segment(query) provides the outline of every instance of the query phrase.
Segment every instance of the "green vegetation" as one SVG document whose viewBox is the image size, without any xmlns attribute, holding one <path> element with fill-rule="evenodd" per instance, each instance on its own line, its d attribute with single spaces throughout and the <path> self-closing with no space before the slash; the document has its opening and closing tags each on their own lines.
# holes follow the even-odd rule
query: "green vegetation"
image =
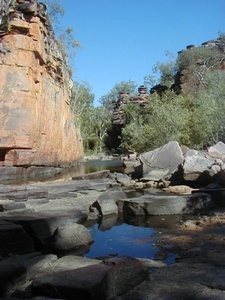
<svg viewBox="0 0 225 300">
<path fill-rule="evenodd" d="M 213 144 L 225 138 L 225 124 L 223 118 L 225 111 L 225 72 L 219 68 L 225 57 L 224 52 L 220 51 L 214 46 L 185 49 L 178 57 L 176 61 L 171 60 L 167 63 L 157 63 L 154 68 L 154 72 L 159 72 L 159 76 L 158 83 L 165 85 L 169 88 L 173 82 L 174 74 L 179 71 L 183 71 L 185 75 L 186 90 L 178 94 L 169 89 L 161 95 L 155 93 L 149 96 L 148 105 L 144 108 L 132 102 L 128 103 L 123 109 L 125 114 L 126 126 L 122 128 L 120 139 L 121 139 L 121 145 L 118 151 L 125 152 L 130 149 L 139 153 L 157 148 L 170 141 L 175 140 L 180 143 L 196 149 L 201 149 Z M 104 139 L 101 139 L 101 149 L 102 149 L 110 127 L 109 117 L 112 112 L 112 101 L 116 100 L 121 91 L 126 91 L 134 95 L 137 85 L 132 81 L 117 83 L 109 93 L 101 98 L 102 108 L 107 116 L 105 120 L 100 124 L 105 128 L 104 135 Z M 94 134 L 89 127 L 90 136 L 100 140 L 99 134 Z M 145 77 L 146 83 L 152 82 L 153 77 L 150 75 Z M 223 47 L 223 41 L 221 41 L 221 47 Z"/>
<path fill-rule="evenodd" d="M 107 109 L 112 111 L 114 106 L 113 103 L 113 102 L 117 100 L 120 93 L 124 91 L 132 95 L 133 94 L 135 94 L 137 88 L 137 84 L 133 81 L 131 80 L 127 80 L 129 81 L 123 81 L 119 83 L 115 84 L 115 85 L 108 94 L 105 95 L 101 97 L 100 101 L 103 107 L 104 107 Z"/>
<path fill-rule="evenodd" d="M 126 119 L 126 126 L 122 129 L 121 146 L 122 151 L 131 150 L 141 152 L 153 149 L 162 145 L 172 140 L 175 140 L 192 148 L 201 149 L 225 139 L 225 123 L 223 119 L 225 111 L 225 72 L 221 67 L 225 59 L 225 38 L 223 33 L 216 42 L 218 47 L 210 44 L 204 47 L 192 48 L 183 51 L 179 54 L 176 61 L 170 61 L 166 63 L 157 63 L 153 71 L 160 73 L 158 83 L 170 87 L 175 72 L 181 72 L 183 77 L 182 79 L 185 85 L 179 95 L 169 89 L 161 96 L 156 93 L 150 96 L 148 106 L 144 109 L 135 107 L 131 104 L 127 105 L 125 109 Z M 147 85 L 155 80 L 153 76 L 149 75 L 144 78 Z M 158 82 L 154 81 L 155 85 Z"/>
<path fill-rule="evenodd" d="M 67 57 L 70 65 L 72 64 L 72 60 L 73 58 L 76 54 L 77 49 L 81 47 L 80 43 L 75 39 L 74 34 L 74 28 L 68 27 L 70 28 L 62 28 L 60 24 L 60 18 L 62 18 L 64 14 L 64 9 L 62 4 L 61 1 L 57 0 L 44 0 L 44 2 L 47 6 L 48 10 L 48 14 L 50 21 L 53 25 L 53 27 L 55 34 L 57 38 L 57 43 L 60 50 L 63 54 L 63 56 Z M 72 68 L 70 68 L 71 74 L 72 72 Z"/>
<path fill-rule="evenodd" d="M 157 62 L 153 69 L 153 74 L 146 75 L 143 81 L 148 90 L 154 85 L 159 84 L 169 88 L 162 94 L 155 93 L 148 96 L 148 104 L 143 108 L 138 103 L 128 102 L 123 108 L 126 124 L 121 130 L 117 128 L 121 142 L 120 146 L 117 150 L 123 152 L 130 150 L 142 152 L 154 149 L 170 141 L 175 140 L 192 148 L 201 149 L 219 141 L 225 139 L 225 123 L 223 117 L 225 113 L 225 73 L 224 69 L 225 53 L 225 35 L 221 33 L 217 40 L 202 47 L 189 47 L 178 55 L 176 60 L 170 56 L 168 62 L 164 63 Z M 94 96 L 88 83 L 74 83 L 71 100 L 71 108 L 73 112 L 76 124 L 80 127 L 84 143 L 85 151 L 101 152 L 106 150 L 106 146 L 110 138 L 109 133 L 113 131 L 111 120 L 115 102 L 121 92 L 128 92 L 131 96 L 137 94 L 137 85 L 133 80 L 119 82 L 105 95 L 100 98 L 101 107 L 94 107 Z M 73 28 L 68 28 L 60 33 L 58 35 L 65 51 L 69 53 L 79 45 L 73 37 Z M 61 2 L 56 0 L 46 0 L 50 8 L 50 16 L 54 23 L 63 12 Z M 171 89 L 176 74 L 181 75 L 182 88 L 175 92 Z"/>
</svg>

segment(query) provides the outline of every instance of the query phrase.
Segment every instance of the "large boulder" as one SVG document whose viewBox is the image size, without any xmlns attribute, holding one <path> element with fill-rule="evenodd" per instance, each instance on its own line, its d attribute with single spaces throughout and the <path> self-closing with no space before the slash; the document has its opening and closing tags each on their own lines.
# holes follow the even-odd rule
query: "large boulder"
<svg viewBox="0 0 225 300">
<path fill-rule="evenodd" d="M 203 153 L 199 153 L 199 154 L 191 156 L 186 157 L 182 166 L 183 170 L 183 178 L 187 181 L 195 181 L 200 182 L 205 184 L 209 183 L 213 175 L 214 175 L 220 171 L 223 164 L 222 160 L 211 157 Z"/>
<path fill-rule="evenodd" d="M 212 157 L 219 158 L 223 160 L 225 160 L 225 144 L 223 142 L 219 141 L 218 143 L 208 148 L 208 152 Z"/>
<path fill-rule="evenodd" d="M 156 181 L 165 180 L 169 179 L 178 169 L 178 167 L 182 164 L 184 159 L 182 151 L 177 141 L 171 141 L 165 145 L 152 151 L 143 153 L 139 157 L 140 164 L 135 166 L 135 171 L 139 173 L 144 179 Z"/>
<path fill-rule="evenodd" d="M 57 228 L 54 234 L 53 238 L 52 247 L 57 250 L 63 251 L 67 251 L 72 250 L 89 245 L 94 242 L 87 228 L 80 224 L 74 224 L 69 224 L 65 226 L 62 225 Z"/>
</svg>

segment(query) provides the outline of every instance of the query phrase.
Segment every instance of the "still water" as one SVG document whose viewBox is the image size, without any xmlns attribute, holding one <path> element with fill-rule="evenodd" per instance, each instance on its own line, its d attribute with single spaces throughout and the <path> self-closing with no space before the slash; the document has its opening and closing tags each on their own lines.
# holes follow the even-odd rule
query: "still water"
<svg viewBox="0 0 225 300">
<path fill-rule="evenodd" d="M 55 175 L 53 179 L 68 179 L 72 177 L 81 176 L 89 173 L 96 172 L 104 170 L 108 170 L 111 172 L 118 172 L 123 173 L 125 169 L 123 162 L 120 160 L 89 160 L 91 161 L 81 162 L 76 166 L 70 169 L 61 170 L 60 174 Z"/>
<path fill-rule="evenodd" d="M 180 220 L 182 216 L 166 216 L 138 217 L 126 219 L 122 216 L 113 215 L 113 216 L 104 217 L 97 223 L 86 226 L 90 232 L 94 242 L 83 256 L 91 258 L 113 255 L 123 255 L 127 256 L 160 260 L 168 264 L 174 263 L 175 255 L 170 250 L 170 245 L 168 245 L 168 251 L 163 251 L 157 246 L 157 242 L 162 234 L 168 233 L 176 228 L 176 222 Z M 66 174 L 62 174 L 63 178 L 77 176 L 107 169 L 111 172 L 124 172 L 125 168 L 122 161 L 118 160 L 93 160 L 91 161 L 83 162 Z M 135 196 L 142 195 L 145 191 L 136 191 L 128 190 L 126 195 L 130 198 Z"/>
<path fill-rule="evenodd" d="M 83 256 L 91 258 L 113 255 L 122 255 L 134 257 L 160 260 L 168 264 L 174 263 L 175 255 L 170 251 L 171 245 L 167 245 L 163 250 L 159 247 L 158 241 L 162 235 L 166 234 L 172 231 L 176 228 L 176 223 L 180 220 L 181 216 L 168 216 L 136 217 L 125 219 L 121 216 L 109 216 L 103 218 L 99 223 L 92 226 L 87 226 L 94 241 L 89 250 Z"/>
</svg>

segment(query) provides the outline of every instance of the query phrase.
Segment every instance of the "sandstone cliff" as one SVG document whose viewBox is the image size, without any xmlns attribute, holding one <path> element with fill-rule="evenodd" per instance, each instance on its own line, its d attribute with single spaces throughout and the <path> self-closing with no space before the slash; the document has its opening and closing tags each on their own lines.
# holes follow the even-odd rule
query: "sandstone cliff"
<svg viewBox="0 0 225 300">
<path fill-rule="evenodd" d="M 83 147 L 79 129 L 75 127 L 70 108 L 70 99 L 72 83 L 65 57 L 60 51 L 48 18 L 45 5 L 35 0 L 26 1 L 22 0 L 11 1 L 7 0 L 0 0 L 0 10 L 1 15 L 0 22 L 0 117 L 0 166 L 55 166 L 70 165 L 77 161 L 83 154 Z"/>
</svg>

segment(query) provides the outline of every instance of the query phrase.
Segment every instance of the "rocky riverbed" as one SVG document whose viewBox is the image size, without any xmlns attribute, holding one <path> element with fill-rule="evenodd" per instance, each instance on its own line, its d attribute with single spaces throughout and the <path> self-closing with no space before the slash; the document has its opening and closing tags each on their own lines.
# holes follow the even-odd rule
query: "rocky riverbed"
<svg viewBox="0 0 225 300">
<path fill-rule="evenodd" d="M 156 244 L 161 250 L 153 260 L 130 257 L 108 256 L 91 259 L 80 256 L 92 244 L 93 240 L 86 228 L 86 224 L 94 223 L 103 216 L 129 212 L 135 215 L 145 213 L 151 215 L 151 204 L 155 215 L 155 200 L 160 206 L 160 198 L 163 202 L 165 213 L 171 194 L 162 193 L 159 198 L 151 197 L 151 189 L 146 189 L 147 195 L 138 200 L 128 199 L 124 191 L 126 178 L 126 189 L 135 187 L 134 181 L 120 174 L 111 174 L 108 170 L 88 175 L 72 180 L 30 183 L 23 185 L 0 185 L 0 293 L 1 299 L 87 299 L 136 299 L 225 299 L 224 237 L 225 225 L 225 214 L 223 206 L 217 207 L 208 193 L 198 193 L 197 202 L 194 194 L 172 194 L 172 207 L 177 209 L 175 203 L 182 203 L 181 208 L 182 216 L 175 229 L 168 235 L 161 235 Z M 162 262 L 168 250 L 176 255 L 176 260 L 174 264 L 168 266 Z M 194 216 L 192 212 L 183 209 L 186 204 L 188 208 L 193 199 L 198 208 Z"/>
</svg>

